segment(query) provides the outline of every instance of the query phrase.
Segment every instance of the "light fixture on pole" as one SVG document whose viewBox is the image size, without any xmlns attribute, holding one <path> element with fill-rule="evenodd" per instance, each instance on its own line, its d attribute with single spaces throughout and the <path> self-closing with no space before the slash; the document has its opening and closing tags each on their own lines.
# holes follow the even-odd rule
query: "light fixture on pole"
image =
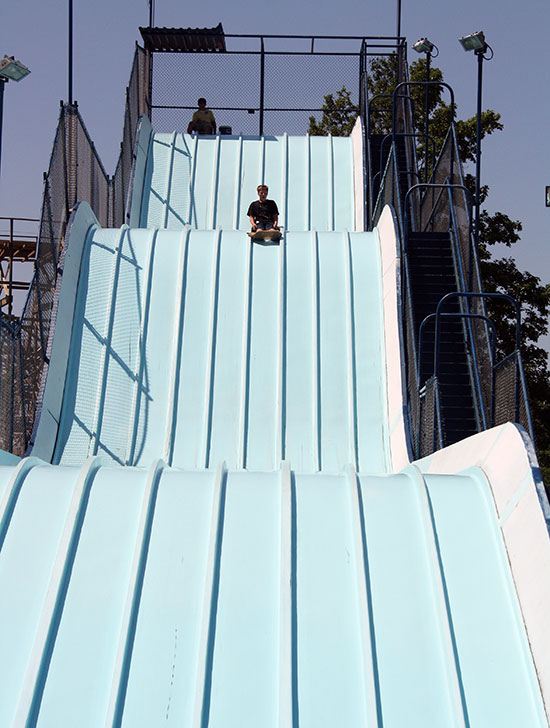
<svg viewBox="0 0 550 728">
<path fill-rule="evenodd" d="M 429 92 L 430 70 L 431 58 L 439 56 L 439 49 L 430 41 L 425 36 L 413 44 L 412 48 L 419 54 L 426 53 L 426 78 L 425 103 L 425 182 L 428 182 L 428 155 L 429 133 Z"/>
<path fill-rule="evenodd" d="M 19 81 L 30 73 L 30 70 L 19 61 L 12 56 L 3 55 L 5 56 L 0 61 L 0 76 L 3 81 L 13 80 L 18 82 Z"/>
<path fill-rule="evenodd" d="M 0 61 L 0 167 L 1 165 L 1 147 L 2 137 L 3 115 L 3 101 L 5 84 L 9 81 L 19 81 L 30 73 L 30 70 L 19 61 L 12 56 L 5 55 Z"/>
<path fill-rule="evenodd" d="M 475 204 L 476 209 L 474 234 L 476 247 L 479 243 L 480 204 L 481 156 L 481 127 L 482 105 L 482 76 L 483 60 L 491 60 L 494 54 L 492 49 L 486 41 L 483 30 L 462 37 L 458 39 L 465 51 L 473 50 L 478 58 L 477 108 L 476 152 L 476 181 Z M 491 55 L 487 57 L 485 54 L 487 50 L 491 50 Z"/>
<path fill-rule="evenodd" d="M 476 52 L 480 51 L 484 53 L 487 49 L 488 45 L 485 40 L 484 31 L 479 31 L 462 37 L 459 40 L 465 51 L 473 50 Z"/>
<path fill-rule="evenodd" d="M 415 42 L 412 47 L 418 53 L 431 53 L 436 46 L 432 43 L 426 38 L 422 38 Z"/>
</svg>

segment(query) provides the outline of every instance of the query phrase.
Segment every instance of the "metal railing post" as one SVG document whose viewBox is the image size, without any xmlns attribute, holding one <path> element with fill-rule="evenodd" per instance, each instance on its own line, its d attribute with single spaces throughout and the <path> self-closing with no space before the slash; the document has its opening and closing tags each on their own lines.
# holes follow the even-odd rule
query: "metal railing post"
<svg viewBox="0 0 550 728">
<path fill-rule="evenodd" d="M 265 56 L 264 39 L 265 38 L 261 37 L 261 46 L 260 69 L 260 97 L 259 130 L 259 135 L 262 136 L 264 132 L 264 105 L 265 83 Z"/>
</svg>

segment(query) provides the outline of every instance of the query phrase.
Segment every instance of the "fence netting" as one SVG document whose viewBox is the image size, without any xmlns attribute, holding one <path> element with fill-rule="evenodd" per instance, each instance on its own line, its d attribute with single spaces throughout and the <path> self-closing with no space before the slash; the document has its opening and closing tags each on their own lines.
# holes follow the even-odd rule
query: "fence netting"
<svg viewBox="0 0 550 728">
<path fill-rule="evenodd" d="M 118 227 L 126 222 L 126 215 L 127 197 L 132 172 L 133 158 L 139 119 L 144 115 L 150 116 L 150 71 L 151 67 L 150 54 L 146 53 L 140 46 L 136 46 L 136 51 L 128 85 L 126 91 L 126 98 L 121 149 L 116 169 L 110 184 L 110 207 L 109 224 L 113 227 Z"/>
<path fill-rule="evenodd" d="M 329 93 L 335 95 L 344 87 L 350 92 L 352 105 L 358 107 L 360 98 L 360 62 L 362 39 L 264 38 L 227 37 L 227 53 L 181 53 L 157 52 L 153 54 L 152 119 L 155 130 L 160 132 L 185 131 L 197 106 L 197 99 L 205 96 L 208 108 L 213 111 L 218 126 L 230 126 L 234 135 L 280 135 L 284 133 L 302 135 L 308 132 L 310 115 L 320 121 L 325 97 Z"/>
<path fill-rule="evenodd" d="M 137 46 L 127 93 L 122 146 L 117 171 L 112 179 L 106 174 L 76 105 L 62 104 L 48 169 L 44 177 L 44 187 L 35 270 L 19 322 L 11 325 L 0 319 L 0 404 L 4 413 L 11 413 L 0 419 L 0 448 L 20 455 L 24 454 L 31 440 L 41 389 L 45 381 L 49 360 L 57 302 L 57 284 L 62 265 L 66 226 L 73 207 L 80 201 L 88 202 L 100 224 L 105 227 L 111 224 L 118 226 L 123 224 L 138 120 L 143 113 L 148 113 L 149 95 L 149 56 Z"/>
<path fill-rule="evenodd" d="M 439 444 L 436 434 L 437 423 L 436 420 L 436 381 L 433 377 L 427 381 L 421 392 L 418 402 L 419 413 L 418 422 L 419 424 L 416 444 L 417 448 L 416 452 L 418 457 L 423 457 L 430 454 L 436 449 Z"/>
<path fill-rule="evenodd" d="M 516 351 L 500 362 L 495 368 L 495 425 L 499 425 L 511 420 L 518 422 L 533 436 L 526 388 L 521 373 L 521 360 Z"/>
</svg>

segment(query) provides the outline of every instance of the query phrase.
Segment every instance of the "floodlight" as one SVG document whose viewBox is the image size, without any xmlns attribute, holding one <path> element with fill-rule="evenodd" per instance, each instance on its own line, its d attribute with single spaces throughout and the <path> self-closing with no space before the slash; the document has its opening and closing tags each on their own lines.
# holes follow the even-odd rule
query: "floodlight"
<svg viewBox="0 0 550 728">
<path fill-rule="evenodd" d="M 0 78 L 7 80 L 19 81 L 30 73 L 30 70 L 19 61 L 12 56 L 5 55 L 0 61 Z"/>
<path fill-rule="evenodd" d="M 434 48 L 434 44 L 430 42 L 427 38 L 420 38 L 417 42 L 413 44 L 412 48 L 419 53 L 431 53 Z"/>
<path fill-rule="evenodd" d="M 1 161 L 1 149 L 2 137 L 3 115 L 3 111 L 4 89 L 9 80 L 19 81 L 30 73 L 30 70 L 12 56 L 5 55 L 0 61 L 0 163 Z"/>
<path fill-rule="evenodd" d="M 458 39 L 466 52 L 471 50 L 484 52 L 487 48 L 487 44 L 485 40 L 484 31 L 479 31 L 462 37 Z"/>
</svg>

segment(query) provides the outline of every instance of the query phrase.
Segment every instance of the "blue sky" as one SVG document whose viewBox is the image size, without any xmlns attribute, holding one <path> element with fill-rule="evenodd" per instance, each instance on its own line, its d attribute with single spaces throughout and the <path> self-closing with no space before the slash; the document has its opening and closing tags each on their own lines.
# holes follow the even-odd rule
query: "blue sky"
<svg viewBox="0 0 550 728">
<path fill-rule="evenodd" d="M 550 181 L 548 130 L 550 115 L 550 98 L 546 74 L 550 66 L 547 36 L 550 25 L 550 3 L 546 0 L 526 0 L 522 3 L 509 0 L 470 0 L 452 1 L 402 0 L 401 31 L 410 44 L 425 35 L 438 45 L 440 54 L 436 62 L 454 89 L 460 118 L 475 114 L 477 69 L 474 55 L 463 51 L 456 38 L 482 28 L 496 56 L 484 66 L 483 106 L 500 112 L 505 129 L 487 140 L 483 147 L 482 181 L 490 186 L 489 210 L 502 210 L 523 223 L 522 241 L 511 250 L 520 265 L 550 283 L 549 229 L 550 209 L 544 207 L 544 188 Z M 61 100 L 67 100 L 67 0 L 3 0 L 0 12 L 0 54 L 14 55 L 31 69 L 31 75 L 19 84 L 10 82 L 5 90 L 0 189 L 0 215 L 39 217 L 42 191 L 42 174 L 47 168 Z M 139 26 L 148 24 L 149 11 L 146 0 L 74 0 L 74 96 L 108 173 L 113 173 L 121 139 L 124 96 Z M 173 27 L 211 27 L 222 21 L 226 33 L 336 35 L 394 35 L 396 31 L 397 0 L 341 0 L 337 3 L 281 0 L 271 5 L 250 0 L 213 0 L 195 5 L 178 0 L 156 0 L 155 25 Z M 296 86 L 296 78 L 280 78 L 281 88 Z M 417 58 L 411 49 L 408 60 Z"/>
</svg>

